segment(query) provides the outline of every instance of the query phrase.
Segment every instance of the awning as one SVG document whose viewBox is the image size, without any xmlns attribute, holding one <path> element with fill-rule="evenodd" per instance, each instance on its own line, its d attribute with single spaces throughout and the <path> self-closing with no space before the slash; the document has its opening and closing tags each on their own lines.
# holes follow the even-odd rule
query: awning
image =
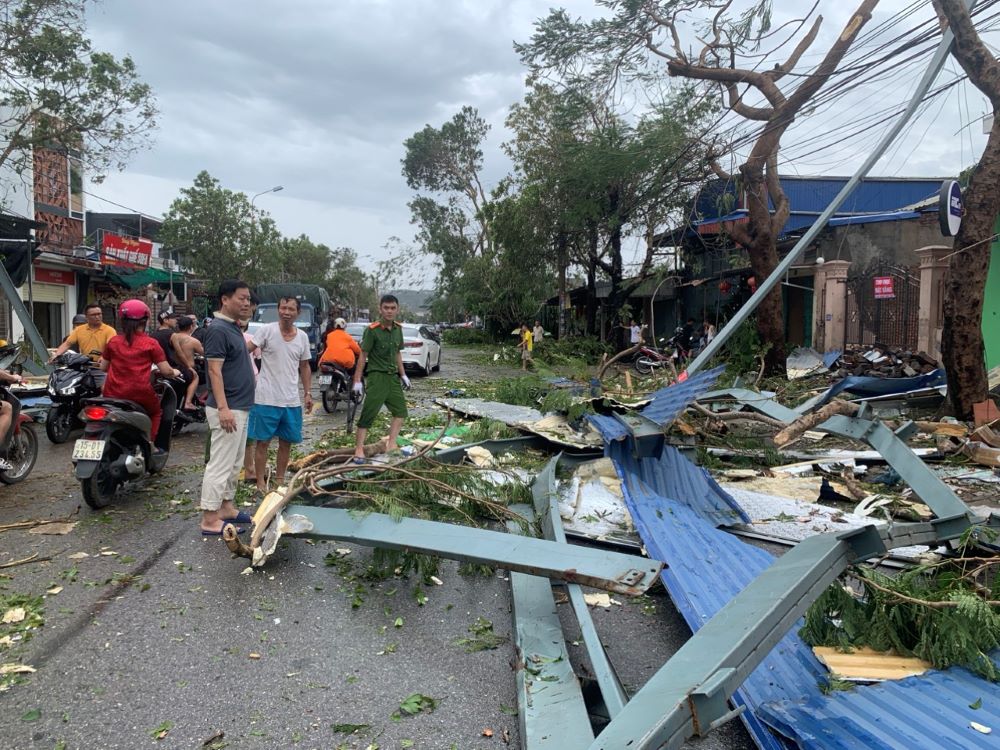
<svg viewBox="0 0 1000 750">
<path fill-rule="evenodd" d="M 176 273 L 172 274 L 159 268 L 151 267 L 135 271 L 114 270 L 107 270 L 107 276 L 112 282 L 117 283 L 132 289 L 136 289 L 151 284 L 169 284 L 172 280 L 183 281 L 183 273 Z"/>
</svg>

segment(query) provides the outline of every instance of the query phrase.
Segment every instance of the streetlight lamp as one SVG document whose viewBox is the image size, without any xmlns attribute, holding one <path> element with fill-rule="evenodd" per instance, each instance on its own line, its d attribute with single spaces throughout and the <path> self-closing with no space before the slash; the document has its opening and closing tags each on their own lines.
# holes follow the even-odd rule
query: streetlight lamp
<svg viewBox="0 0 1000 750">
<path fill-rule="evenodd" d="M 256 194 L 252 197 L 251 202 L 251 210 L 252 216 L 254 209 L 254 203 L 257 197 L 259 197 L 262 195 L 270 193 L 275 193 L 279 192 L 283 190 L 283 185 L 278 185 L 269 189 Z"/>
</svg>

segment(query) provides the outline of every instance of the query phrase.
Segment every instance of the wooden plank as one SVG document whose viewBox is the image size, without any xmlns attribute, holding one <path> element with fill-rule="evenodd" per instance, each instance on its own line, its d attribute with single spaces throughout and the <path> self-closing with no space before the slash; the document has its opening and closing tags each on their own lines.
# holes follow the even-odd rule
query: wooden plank
<svg viewBox="0 0 1000 750">
<path fill-rule="evenodd" d="M 842 652 L 832 647 L 819 646 L 812 648 L 817 658 L 827 666 L 836 677 L 847 680 L 872 681 L 899 679 L 922 674 L 932 668 L 931 664 L 918 658 L 901 656 L 893 652 L 878 652 L 868 648 L 857 648 L 849 653 Z"/>
</svg>

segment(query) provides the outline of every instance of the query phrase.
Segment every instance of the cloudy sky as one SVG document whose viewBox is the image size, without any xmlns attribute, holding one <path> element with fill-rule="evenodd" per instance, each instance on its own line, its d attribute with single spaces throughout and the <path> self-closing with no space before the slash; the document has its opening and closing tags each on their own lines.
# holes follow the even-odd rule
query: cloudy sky
<svg viewBox="0 0 1000 750">
<path fill-rule="evenodd" d="M 404 139 L 427 124 L 440 125 L 465 104 L 473 105 L 494 125 L 486 155 L 487 188 L 509 168 L 498 147 L 506 137 L 502 124 L 508 107 L 523 94 L 524 73 L 511 42 L 529 38 L 534 20 L 547 12 L 552 0 L 249 0 L 224 2 L 104 0 L 89 11 L 89 28 L 96 47 L 134 58 L 144 79 L 154 87 L 161 114 L 153 148 L 137 157 L 127 171 L 89 188 L 88 209 L 117 210 L 109 201 L 158 216 L 201 169 L 207 170 L 227 187 L 252 194 L 283 184 L 283 192 L 257 198 L 258 207 L 270 211 L 285 235 L 304 233 L 331 246 L 353 246 L 360 256 L 379 259 L 390 236 L 413 239 L 406 204 L 411 194 L 399 172 Z M 804 119 L 786 139 L 787 171 L 803 174 L 850 174 L 887 124 L 861 128 L 865 133 L 837 142 L 865 112 L 907 100 L 926 58 L 874 84 L 854 90 L 846 100 Z M 985 98 L 967 83 L 934 100 L 875 171 L 878 175 L 953 175 L 969 163 L 985 142 L 978 123 L 962 128 L 985 111 Z M 919 6 L 879 42 L 929 17 L 929 3 L 883 0 L 870 28 L 913 6 Z M 826 17 L 817 50 L 842 28 L 850 11 L 844 2 L 821 1 L 820 10 Z M 592 0 L 563 2 L 573 15 L 593 16 L 597 11 Z M 952 63 L 941 79 L 953 78 L 958 67 Z M 815 65 L 819 53 L 804 57 L 803 65 Z"/>
</svg>

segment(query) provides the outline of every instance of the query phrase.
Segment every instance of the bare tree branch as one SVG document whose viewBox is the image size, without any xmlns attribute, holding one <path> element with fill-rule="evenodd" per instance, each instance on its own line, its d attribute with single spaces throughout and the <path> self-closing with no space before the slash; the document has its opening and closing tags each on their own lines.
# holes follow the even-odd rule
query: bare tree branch
<svg viewBox="0 0 1000 750">
<path fill-rule="evenodd" d="M 800 60 L 802 56 L 812 44 L 816 38 L 823 20 L 823 16 L 819 16 L 816 20 L 809 32 L 799 43 L 795 48 L 787 60 L 782 65 L 776 65 L 774 69 L 765 73 L 773 81 L 777 81 L 793 70 Z"/>
</svg>

